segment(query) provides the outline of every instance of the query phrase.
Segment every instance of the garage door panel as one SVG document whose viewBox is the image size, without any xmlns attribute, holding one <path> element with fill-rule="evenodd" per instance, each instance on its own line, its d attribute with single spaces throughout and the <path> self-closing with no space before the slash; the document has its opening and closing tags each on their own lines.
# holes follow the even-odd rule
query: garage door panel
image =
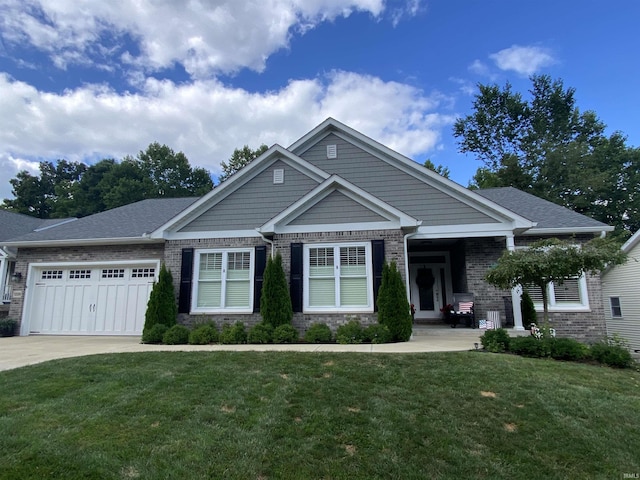
<svg viewBox="0 0 640 480">
<path fill-rule="evenodd" d="M 142 332 L 147 303 L 153 285 L 155 267 L 144 265 L 123 268 L 117 264 L 89 269 L 81 269 L 41 271 L 36 274 L 37 281 L 34 287 L 34 294 L 30 301 L 30 329 L 31 333 L 67 334 L 138 335 Z"/>
</svg>

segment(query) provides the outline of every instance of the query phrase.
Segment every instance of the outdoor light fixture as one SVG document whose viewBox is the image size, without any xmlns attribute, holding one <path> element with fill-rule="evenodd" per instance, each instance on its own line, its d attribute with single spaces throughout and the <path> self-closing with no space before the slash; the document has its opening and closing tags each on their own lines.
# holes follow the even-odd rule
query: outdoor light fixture
<svg viewBox="0 0 640 480">
<path fill-rule="evenodd" d="M 21 272 L 14 272 L 11 276 L 11 280 L 14 282 L 18 282 L 22 279 L 22 275 Z"/>
<path fill-rule="evenodd" d="M 475 342 L 474 345 L 475 350 L 479 350 L 479 343 Z"/>
</svg>

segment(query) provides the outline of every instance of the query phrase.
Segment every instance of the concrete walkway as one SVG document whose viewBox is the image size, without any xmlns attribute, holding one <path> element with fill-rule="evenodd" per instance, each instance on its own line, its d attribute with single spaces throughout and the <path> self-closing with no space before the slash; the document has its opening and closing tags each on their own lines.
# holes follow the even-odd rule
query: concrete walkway
<svg viewBox="0 0 640 480">
<path fill-rule="evenodd" d="M 353 352 L 376 353 L 409 353 L 459 351 L 472 350 L 484 331 L 464 328 L 453 328 L 439 327 L 414 327 L 414 334 L 410 342 L 383 344 L 350 345 L 330 344 L 257 345 L 208 345 L 204 346 L 190 345 L 148 345 L 140 343 L 140 337 L 106 336 L 34 336 L 0 338 L 0 371 L 12 369 L 56 359 L 108 353 L 174 351 L 285 351 L 308 352 Z"/>
</svg>

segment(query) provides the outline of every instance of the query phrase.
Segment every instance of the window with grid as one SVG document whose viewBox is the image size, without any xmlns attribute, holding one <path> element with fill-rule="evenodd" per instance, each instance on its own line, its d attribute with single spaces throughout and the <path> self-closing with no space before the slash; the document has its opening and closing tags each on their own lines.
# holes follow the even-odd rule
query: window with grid
<svg viewBox="0 0 640 480">
<path fill-rule="evenodd" d="M 610 297 L 610 305 L 612 318 L 621 318 L 623 317 L 621 307 L 620 297 Z"/>
<path fill-rule="evenodd" d="M 237 310 L 251 310 L 252 255 L 251 250 L 232 251 L 211 251 L 199 252 L 196 258 L 197 264 L 197 287 L 195 291 L 196 298 L 194 304 L 198 310 L 220 310 L 224 309 Z"/>
<path fill-rule="evenodd" d="M 562 283 L 556 282 L 550 283 L 547 289 L 548 300 L 550 309 L 567 309 L 583 307 L 588 307 L 588 301 L 586 293 L 586 280 L 584 276 L 565 279 Z M 525 287 L 535 305 L 537 310 L 542 310 L 543 306 L 542 292 L 538 286 L 532 285 L 526 285 Z"/>
<path fill-rule="evenodd" d="M 90 279 L 91 277 L 91 270 L 70 270 L 69 273 L 69 279 Z"/>
<path fill-rule="evenodd" d="M 368 244 L 343 244 L 339 245 L 306 246 L 306 259 L 308 275 L 307 280 L 306 309 L 341 309 L 345 310 L 354 309 L 369 309 L 371 305 L 371 299 L 372 281 L 370 269 L 370 249 Z"/>
</svg>

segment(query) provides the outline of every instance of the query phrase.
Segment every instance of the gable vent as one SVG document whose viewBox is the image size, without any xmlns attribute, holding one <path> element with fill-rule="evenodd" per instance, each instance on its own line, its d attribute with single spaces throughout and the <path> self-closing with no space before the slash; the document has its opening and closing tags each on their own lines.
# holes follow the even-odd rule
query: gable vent
<svg viewBox="0 0 640 480">
<path fill-rule="evenodd" d="M 335 144 L 331 144 L 333 145 L 327 145 L 327 157 L 328 159 L 332 159 L 337 158 L 337 145 Z"/>
<path fill-rule="evenodd" d="M 273 172 L 273 184 L 283 184 L 284 182 L 284 169 L 274 169 Z"/>
</svg>

